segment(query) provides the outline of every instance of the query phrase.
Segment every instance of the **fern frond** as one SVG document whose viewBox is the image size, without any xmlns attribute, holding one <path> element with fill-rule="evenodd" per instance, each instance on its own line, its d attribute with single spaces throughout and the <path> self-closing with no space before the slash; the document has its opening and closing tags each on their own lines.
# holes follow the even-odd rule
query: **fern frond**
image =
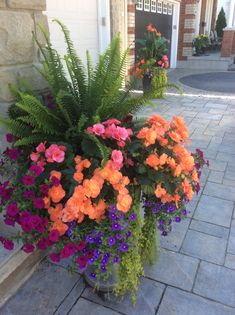
<svg viewBox="0 0 235 315">
<path fill-rule="evenodd" d="M 37 144 L 46 140 L 46 141 L 50 141 L 50 138 L 49 140 L 48 135 L 45 139 L 45 134 L 33 134 L 31 135 L 23 138 L 16 141 L 14 145 L 15 146 L 26 146 L 34 144 Z"/>
<path fill-rule="evenodd" d="M 25 124 L 9 118 L 5 118 L 0 116 L 0 123 L 3 125 L 14 135 L 21 138 L 27 136 L 31 134 L 31 131 L 28 125 Z"/>
</svg>

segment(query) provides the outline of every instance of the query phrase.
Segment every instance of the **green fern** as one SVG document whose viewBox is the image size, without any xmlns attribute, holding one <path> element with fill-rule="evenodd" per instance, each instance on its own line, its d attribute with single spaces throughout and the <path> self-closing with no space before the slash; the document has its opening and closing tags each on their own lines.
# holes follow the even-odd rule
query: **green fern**
<svg viewBox="0 0 235 315">
<path fill-rule="evenodd" d="M 70 37 L 69 32 L 65 25 L 59 21 L 55 20 L 62 30 L 65 40 L 67 48 L 67 52 L 64 58 L 64 63 L 58 53 L 53 47 L 46 32 L 43 27 L 39 26 L 45 40 L 46 46 L 42 45 L 34 34 L 35 41 L 38 46 L 43 58 L 42 67 L 38 70 L 48 83 L 50 93 L 53 97 L 52 102 L 54 106 L 54 110 L 47 108 L 46 98 L 34 95 L 32 91 L 24 84 L 19 84 L 19 88 L 11 86 L 11 89 L 17 99 L 17 103 L 9 107 L 9 120 L 1 119 L 0 122 L 10 129 L 13 133 L 21 138 L 16 145 L 28 145 L 39 139 L 41 141 L 49 139 L 59 139 L 59 141 L 65 141 L 76 145 L 80 144 L 86 128 L 94 123 L 105 120 L 111 117 L 121 119 L 130 113 L 134 113 L 147 103 L 152 95 L 148 94 L 138 97 L 132 97 L 130 92 L 133 86 L 132 82 L 128 83 L 128 86 L 125 91 L 122 89 L 125 78 L 129 51 L 127 50 L 123 53 L 120 52 L 120 40 L 119 36 L 113 39 L 108 48 L 99 58 L 98 63 L 93 67 L 89 52 L 87 52 L 86 66 L 84 66 L 80 58 L 78 57 Z M 108 154 L 100 144 L 100 142 L 90 138 L 90 141 L 95 142 L 105 160 Z"/>
</svg>

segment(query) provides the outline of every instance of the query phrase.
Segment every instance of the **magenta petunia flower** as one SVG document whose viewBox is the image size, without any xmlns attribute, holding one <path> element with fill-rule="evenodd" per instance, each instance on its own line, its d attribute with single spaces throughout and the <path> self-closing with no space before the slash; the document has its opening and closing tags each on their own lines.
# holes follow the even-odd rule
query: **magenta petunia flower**
<svg viewBox="0 0 235 315">
<path fill-rule="evenodd" d="M 31 171 L 37 176 L 40 176 L 42 174 L 43 170 L 40 166 L 36 165 L 31 165 L 29 169 Z"/>
<path fill-rule="evenodd" d="M 25 175 L 23 178 L 23 185 L 28 186 L 32 186 L 34 183 L 34 177 L 30 175 Z"/>
<path fill-rule="evenodd" d="M 6 134 L 6 139 L 8 143 L 12 143 L 14 141 L 14 137 L 13 134 L 9 133 Z"/>
<path fill-rule="evenodd" d="M 9 226 L 13 226 L 14 227 L 15 226 L 15 222 L 14 219 L 7 217 L 4 219 L 4 224 L 8 225 Z"/>
<path fill-rule="evenodd" d="M 34 215 L 29 218 L 29 223 L 33 229 L 36 229 L 38 225 L 42 224 L 42 220 L 38 215 Z"/>
<path fill-rule="evenodd" d="M 49 187 L 47 184 L 42 184 L 40 187 L 40 191 L 42 195 L 43 196 L 47 196 L 48 195 Z"/>
<path fill-rule="evenodd" d="M 56 253 L 51 253 L 50 256 L 49 256 L 52 262 L 60 262 L 60 255 Z"/>
<path fill-rule="evenodd" d="M 17 160 L 19 156 L 19 150 L 17 149 L 11 149 L 7 148 L 6 153 L 8 157 L 12 160 Z"/>
<path fill-rule="evenodd" d="M 78 264 L 80 269 L 84 269 L 86 266 L 88 261 L 87 257 L 83 256 L 79 256 L 77 259 L 77 264 Z"/>
<path fill-rule="evenodd" d="M 59 230 L 53 229 L 55 230 L 51 230 L 49 235 L 49 239 L 51 242 L 56 243 L 59 239 L 60 235 L 58 231 Z"/>
<path fill-rule="evenodd" d="M 23 222 L 22 224 L 21 222 L 21 227 L 24 232 L 27 233 L 31 232 L 33 228 L 31 224 L 28 222 Z"/>
<path fill-rule="evenodd" d="M 7 208 L 7 213 L 10 217 L 14 217 L 18 214 L 19 210 L 16 203 L 10 203 Z"/>
<path fill-rule="evenodd" d="M 77 244 L 77 248 L 80 252 L 81 251 L 85 248 L 86 244 L 84 241 L 80 241 L 78 245 Z"/>
<path fill-rule="evenodd" d="M 35 208 L 39 209 L 43 209 L 45 206 L 45 204 L 42 198 L 35 198 L 33 204 Z"/>
<path fill-rule="evenodd" d="M 33 244 L 25 244 L 22 246 L 22 250 L 27 253 L 29 253 L 33 252 L 35 248 Z"/>
<path fill-rule="evenodd" d="M 35 198 L 35 193 L 33 191 L 29 190 L 25 191 L 23 194 L 24 198 L 29 199 Z"/>
<path fill-rule="evenodd" d="M 3 245 L 5 249 L 9 250 L 13 250 L 14 248 L 14 244 L 12 240 L 5 239 L 3 242 Z"/>
<path fill-rule="evenodd" d="M 37 247 L 41 250 L 46 250 L 48 246 L 48 243 L 46 238 L 43 238 L 39 240 L 37 244 Z"/>
</svg>

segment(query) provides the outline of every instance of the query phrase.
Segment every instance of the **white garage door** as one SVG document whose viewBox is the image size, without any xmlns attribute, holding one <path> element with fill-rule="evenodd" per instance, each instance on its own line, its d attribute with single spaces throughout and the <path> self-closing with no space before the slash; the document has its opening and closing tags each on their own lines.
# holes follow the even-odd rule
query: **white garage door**
<svg viewBox="0 0 235 315">
<path fill-rule="evenodd" d="M 52 43 L 57 50 L 63 55 L 66 50 L 62 33 L 58 25 L 52 22 L 53 19 L 58 19 L 65 24 L 70 31 L 70 34 L 73 41 L 76 49 L 80 57 L 81 57 L 84 62 L 86 58 L 86 50 L 89 50 L 92 58 L 93 62 L 97 61 L 99 51 L 99 47 L 98 20 L 98 13 L 97 0 L 91 0 L 87 1 L 81 0 L 47 0 L 47 9 L 46 13 L 48 17 L 49 23 L 50 36 Z"/>
</svg>

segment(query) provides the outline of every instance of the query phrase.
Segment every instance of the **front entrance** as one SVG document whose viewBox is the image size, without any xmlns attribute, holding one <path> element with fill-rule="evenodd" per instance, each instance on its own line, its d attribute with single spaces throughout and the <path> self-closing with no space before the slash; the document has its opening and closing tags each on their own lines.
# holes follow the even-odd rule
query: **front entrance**
<svg viewBox="0 0 235 315">
<path fill-rule="evenodd" d="M 173 3 L 164 2 L 150 1 L 139 1 L 136 6 L 135 19 L 135 39 L 143 39 L 146 32 L 146 26 L 149 24 L 153 24 L 159 32 L 161 32 L 162 36 L 166 38 L 168 42 L 168 55 L 169 61 L 171 58 L 171 51 L 172 47 L 171 43 L 172 37 L 173 13 Z M 135 52 L 137 57 L 139 45 L 136 42 Z"/>
</svg>

